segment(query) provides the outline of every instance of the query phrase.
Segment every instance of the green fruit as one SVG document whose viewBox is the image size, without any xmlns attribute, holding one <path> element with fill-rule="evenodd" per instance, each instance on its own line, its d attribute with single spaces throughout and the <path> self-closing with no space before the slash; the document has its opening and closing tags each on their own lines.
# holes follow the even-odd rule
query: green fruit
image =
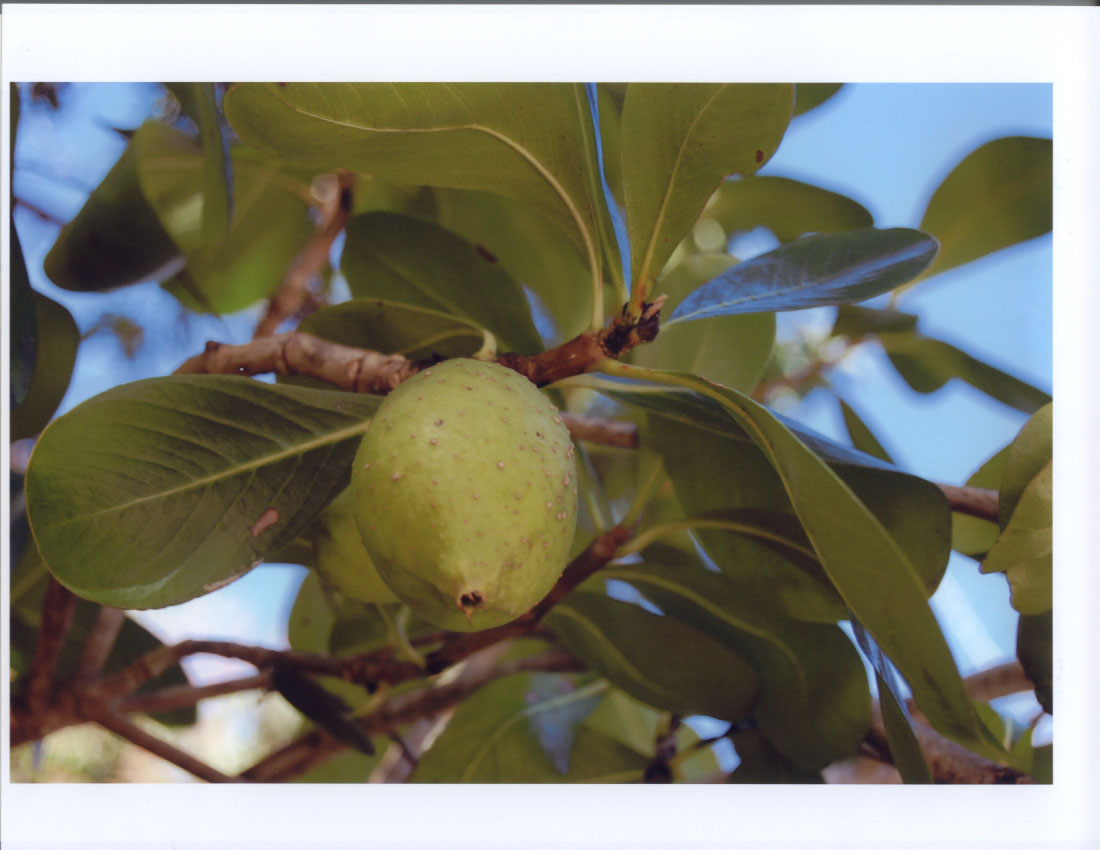
<svg viewBox="0 0 1100 850">
<path fill-rule="evenodd" d="M 379 575 L 364 547 L 356 523 L 352 490 L 349 486 L 335 498 L 321 516 L 319 530 L 314 542 L 314 567 L 325 582 L 342 595 L 363 602 L 379 604 L 391 604 L 399 601 Z"/>
<path fill-rule="evenodd" d="M 550 591 L 566 564 L 576 526 L 577 496 L 574 450 L 568 432 L 550 401 L 528 379 L 498 364 L 458 358 L 428 368 L 397 387 L 380 406 L 355 457 L 352 478 L 356 516 L 363 542 L 386 584 L 418 615 L 443 629 L 474 631 L 501 625 L 525 613 Z"/>
</svg>

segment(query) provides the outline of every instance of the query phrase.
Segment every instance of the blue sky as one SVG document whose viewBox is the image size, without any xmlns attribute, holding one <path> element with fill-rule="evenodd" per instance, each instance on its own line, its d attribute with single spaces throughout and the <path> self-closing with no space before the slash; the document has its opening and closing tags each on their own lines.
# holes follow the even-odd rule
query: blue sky
<svg viewBox="0 0 1100 850">
<path fill-rule="evenodd" d="M 795 120 L 779 150 L 762 172 L 796 178 L 848 195 L 870 209 L 878 226 L 918 226 L 929 196 L 954 165 L 979 144 L 1004 135 L 1052 136 L 1052 87 L 1045 85 L 859 85 L 848 86 L 823 106 Z M 928 280 L 902 297 L 899 307 L 920 314 L 923 329 L 1049 391 L 1052 378 L 1051 240 L 1048 235 Z M 837 386 L 866 418 L 904 468 L 937 481 L 962 484 L 974 468 L 1013 437 L 1026 418 L 956 381 L 931 396 L 916 396 L 900 381 L 881 353 L 868 346 L 833 376 Z M 152 283 L 106 295 L 69 293 L 52 286 L 41 273 L 41 261 L 57 232 L 55 226 L 22 209 L 16 218 L 34 286 L 67 305 L 84 331 L 105 311 L 122 312 L 146 327 L 145 346 L 135 360 L 126 360 L 115 338 L 103 333 L 83 344 L 64 410 L 117 383 L 168 373 L 209 339 L 239 343 L 249 338 L 258 314 L 255 309 L 230 317 L 181 317 L 174 300 Z M 134 84 L 76 84 L 63 91 L 65 109 L 23 108 L 14 192 L 61 219 L 70 218 L 122 150 L 125 141 L 109 127 L 135 127 L 161 96 L 157 86 Z M 194 628 L 206 635 L 278 645 L 283 639 L 284 614 L 303 571 L 292 567 L 263 567 L 226 589 L 178 607 L 143 615 L 143 620 L 170 638 Z M 942 619 L 952 623 L 952 643 L 964 673 L 1013 656 L 1015 626 L 1002 576 L 980 577 L 973 563 L 957 557 L 935 602 Z M 789 413 L 824 434 L 845 439 L 838 412 L 826 393 L 816 392 Z M 828 326 L 829 310 L 782 315 L 784 334 Z M 234 668 L 228 661 L 206 675 L 229 675 Z"/>
</svg>

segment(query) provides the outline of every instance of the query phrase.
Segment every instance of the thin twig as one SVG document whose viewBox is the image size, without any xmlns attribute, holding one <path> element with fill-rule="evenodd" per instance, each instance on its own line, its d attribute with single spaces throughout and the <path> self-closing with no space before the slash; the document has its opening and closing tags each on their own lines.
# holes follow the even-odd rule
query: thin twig
<svg viewBox="0 0 1100 850">
<path fill-rule="evenodd" d="M 270 688 L 271 682 L 270 673 L 266 672 L 249 676 L 203 686 L 178 685 L 169 687 L 147 694 L 136 694 L 121 700 L 118 704 L 119 710 L 125 713 L 142 713 L 149 714 L 192 707 L 205 699 L 251 690 L 266 690 Z"/>
<path fill-rule="evenodd" d="M 51 576 L 48 584 L 44 601 L 41 625 L 26 691 L 27 706 L 32 713 L 39 711 L 49 703 L 54 684 L 54 677 L 57 663 L 68 633 L 76 603 L 76 596 Z"/>
<path fill-rule="evenodd" d="M 200 760 L 147 732 L 127 718 L 106 706 L 101 704 L 91 703 L 83 707 L 85 716 L 117 735 L 204 780 L 217 783 L 240 782 L 238 778 L 226 775 Z"/>
<path fill-rule="evenodd" d="M 991 521 L 995 523 L 999 521 L 998 491 L 976 487 L 958 486 L 939 483 L 935 485 L 942 491 L 947 498 L 953 512 L 959 513 Z"/>
<path fill-rule="evenodd" d="M 85 641 L 77 667 L 77 677 L 87 681 L 99 675 L 103 668 L 117 639 L 119 633 L 125 619 L 125 612 L 121 609 L 101 605 L 96 622 Z"/>
</svg>

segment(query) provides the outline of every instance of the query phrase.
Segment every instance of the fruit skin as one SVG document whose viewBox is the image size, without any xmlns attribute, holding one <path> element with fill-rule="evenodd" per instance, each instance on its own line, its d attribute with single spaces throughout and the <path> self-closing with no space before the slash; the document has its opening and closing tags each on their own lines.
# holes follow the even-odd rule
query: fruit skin
<svg viewBox="0 0 1100 850">
<path fill-rule="evenodd" d="M 577 492 L 574 449 L 567 430 L 552 403 L 528 379 L 498 364 L 457 357 L 425 369 L 395 389 L 379 408 L 356 454 L 352 474 L 356 519 L 365 546 L 386 584 L 418 615 L 443 629 L 474 632 L 506 623 L 525 613 L 549 592 L 565 567 L 576 526 Z"/>
<path fill-rule="evenodd" d="M 314 540 L 314 567 L 324 581 L 343 596 L 363 602 L 378 604 L 391 604 L 399 601 L 379 575 L 362 542 L 357 526 L 352 488 L 348 486 L 335 498 L 321 515 L 317 534 Z"/>
</svg>

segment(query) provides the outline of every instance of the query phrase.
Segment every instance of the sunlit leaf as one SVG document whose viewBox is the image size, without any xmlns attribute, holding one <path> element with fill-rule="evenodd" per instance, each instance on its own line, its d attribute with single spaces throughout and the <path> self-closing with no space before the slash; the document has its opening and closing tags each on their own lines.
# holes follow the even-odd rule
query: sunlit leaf
<svg viewBox="0 0 1100 850">
<path fill-rule="evenodd" d="M 866 229 L 808 236 L 737 265 L 706 283 L 682 301 L 665 325 L 706 316 L 791 310 L 861 301 L 890 290 L 913 278 L 930 263 L 938 248 L 935 240 L 920 231 L 898 228 L 884 230 Z"/>
<path fill-rule="evenodd" d="M 1052 227 L 1053 195 L 1053 164 L 1051 139 L 1026 137 L 1005 137 L 988 142 L 974 150 L 958 164 L 936 190 L 929 202 L 919 228 L 935 236 L 941 243 L 941 251 L 935 262 L 925 273 L 925 277 L 956 267 L 1006 247 L 1048 233 Z"/>
<path fill-rule="evenodd" d="M 632 279 L 648 289 L 678 244 L 695 223 L 710 196 L 727 176 L 735 173 L 752 174 L 774 154 L 790 120 L 793 101 L 792 85 L 750 84 L 666 84 L 632 83 L 627 86 L 621 121 L 621 157 L 623 173 L 623 199 L 631 250 Z"/>
<path fill-rule="evenodd" d="M 576 126 L 573 88 L 567 84 L 334 83 L 237 84 L 226 94 L 225 111 L 232 126 L 246 141 L 298 166 L 329 170 L 339 168 L 362 171 L 394 182 L 493 191 L 534 205 L 568 232 L 589 257 L 595 257 L 593 206 L 584 181 L 584 154 L 580 138 L 561 129 Z"/>
<path fill-rule="evenodd" d="M 379 399 L 374 397 L 265 384 L 235 376 L 177 376 L 121 385 L 87 401 L 50 423 L 34 449 L 26 480 L 27 512 L 43 558 L 56 577 L 77 594 L 116 607 L 147 608 L 176 604 L 222 586 L 255 566 L 268 550 L 294 538 L 347 483 L 351 459 Z"/>
<path fill-rule="evenodd" d="M 1005 528 L 1014 514 L 1017 504 L 1027 487 L 1051 460 L 1053 455 L 1053 404 L 1047 404 L 1034 413 L 1020 430 L 1008 448 L 1004 464 L 1004 472 L 999 488 L 999 513 L 1001 529 Z"/>
<path fill-rule="evenodd" d="M 492 255 L 445 229 L 413 218 L 385 213 L 369 213 L 349 219 L 341 267 L 353 294 L 359 297 L 383 299 L 433 309 L 489 329 L 509 348 L 525 353 L 537 352 L 543 347 L 521 287 L 500 266 Z"/>
<path fill-rule="evenodd" d="M 292 649 L 305 652 L 324 653 L 329 652 L 329 640 L 336 617 L 334 606 L 325 592 L 324 585 L 317 573 L 310 570 L 300 585 L 289 614 L 288 625 L 288 641 Z"/>
<path fill-rule="evenodd" d="M 982 573 L 1006 572 L 1011 589 L 1011 604 L 1021 614 L 1036 615 L 1049 610 L 1053 604 L 1053 465 L 1049 462 L 1024 489 L 1005 528 L 982 562 Z"/>
<path fill-rule="evenodd" d="M 167 87 L 178 100 L 183 110 L 195 123 L 198 128 L 203 161 L 202 168 L 202 239 L 205 244 L 212 244 L 224 238 L 229 228 L 232 204 L 232 171 L 229 156 L 229 145 L 222 132 L 213 83 L 166 83 Z"/>
<path fill-rule="evenodd" d="M 873 224 L 872 216 L 862 205 L 843 195 L 785 177 L 758 175 L 724 182 L 703 213 L 704 218 L 717 221 L 728 235 L 762 226 L 772 231 L 783 245 L 809 233 L 826 233 L 868 227 Z"/>
<path fill-rule="evenodd" d="M 997 522 L 953 512 L 952 549 L 973 557 L 982 555 L 988 551 L 998 537 L 1000 530 Z M 1007 446 L 990 457 L 966 482 L 966 486 L 994 490 L 1000 490 L 1008 450 Z"/>
</svg>

